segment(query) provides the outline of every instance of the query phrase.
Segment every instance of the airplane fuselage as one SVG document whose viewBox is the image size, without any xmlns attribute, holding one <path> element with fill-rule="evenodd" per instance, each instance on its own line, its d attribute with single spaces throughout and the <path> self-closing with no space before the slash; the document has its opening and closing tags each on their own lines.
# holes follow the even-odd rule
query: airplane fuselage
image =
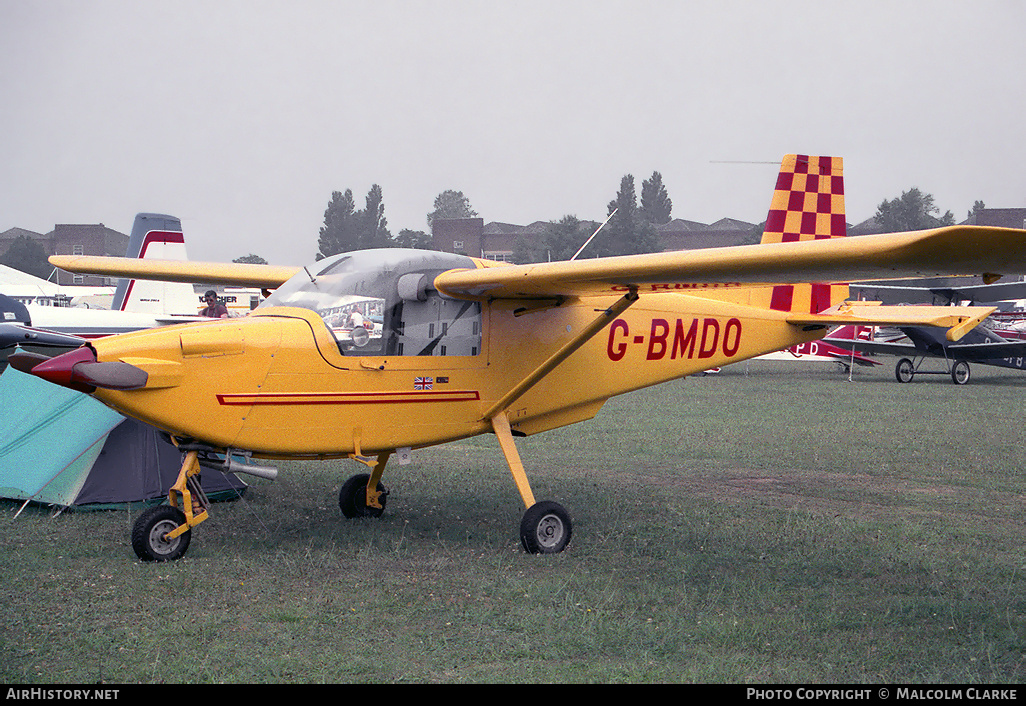
<svg viewBox="0 0 1026 706">
<path fill-rule="evenodd" d="M 114 408 L 181 437 L 195 439 L 215 447 L 243 449 L 268 457 L 296 456 L 327 457 L 431 445 L 492 431 L 484 412 L 617 299 L 596 297 L 517 316 L 510 302 L 484 303 L 480 315 L 480 345 L 449 355 L 362 355 L 345 354 L 317 313 L 298 307 L 266 307 L 245 318 L 159 328 L 98 340 L 93 344 L 100 362 L 124 361 L 148 372 L 145 388 L 125 391 L 97 389 L 93 395 Z M 665 294 L 640 299 L 510 406 L 509 417 L 513 433 L 530 434 L 591 418 L 609 397 L 813 339 L 822 332 L 802 332 L 785 322 L 780 313 L 686 295 Z"/>
</svg>

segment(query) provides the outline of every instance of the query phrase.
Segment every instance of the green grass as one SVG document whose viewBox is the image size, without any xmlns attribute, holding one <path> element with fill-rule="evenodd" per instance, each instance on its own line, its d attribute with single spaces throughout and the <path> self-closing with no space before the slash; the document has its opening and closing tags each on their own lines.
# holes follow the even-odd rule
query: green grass
<svg viewBox="0 0 1026 706">
<path fill-rule="evenodd" d="M 282 463 L 278 482 L 254 481 L 245 501 L 215 505 L 212 519 L 196 529 L 188 556 L 171 564 L 140 564 L 128 544 L 132 512 L 63 513 L 30 506 L 14 521 L 18 503 L 0 504 L 0 595 L 6 618 L 0 625 L 0 682 L 59 682 L 953 682 L 1020 683 L 1026 676 L 1026 543 L 1020 402 L 1026 376 L 976 365 L 971 385 L 957 388 L 941 375 L 899 386 L 888 368 L 848 376 L 826 368 L 757 362 L 710 376 L 679 381 L 612 400 L 589 422 L 518 441 L 537 498 L 563 502 L 574 518 L 574 540 L 566 553 L 544 557 L 524 555 L 516 537 L 522 506 L 493 436 L 415 452 L 412 465 L 390 467 L 384 481 L 392 490 L 384 518 L 344 522 L 335 498 L 342 480 L 363 468 L 352 462 Z"/>
</svg>

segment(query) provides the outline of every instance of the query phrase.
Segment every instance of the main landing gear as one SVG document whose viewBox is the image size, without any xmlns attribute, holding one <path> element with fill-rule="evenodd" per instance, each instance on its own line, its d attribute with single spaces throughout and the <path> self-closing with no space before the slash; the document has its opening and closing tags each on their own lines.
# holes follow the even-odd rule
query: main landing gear
<svg viewBox="0 0 1026 706">
<path fill-rule="evenodd" d="M 971 370 L 968 362 L 961 360 L 954 361 L 946 371 L 928 371 L 920 370 L 913 360 L 908 358 L 901 358 L 897 363 L 895 369 L 895 376 L 898 382 L 905 383 L 911 382 L 916 374 L 950 374 L 953 383 L 957 385 L 966 385 L 971 379 Z"/>
<path fill-rule="evenodd" d="M 512 474 L 526 509 L 521 521 L 520 532 L 521 541 L 525 551 L 535 554 L 547 554 L 558 553 L 564 550 L 572 538 L 572 524 L 568 512 L 560 505 L 553 501 L 536 502 L 514 442 L 506 413 L 501 411 L 490 420 Z"/>
<path fill-rule="evenodd" d="M 491 421 L 518 489 L 526 508 L 520 524 L 520 539 L 525 551 L 534 554 L 550 554 L 564 551 L 572 536 L 572 523 L 569 514 L 563 506 L 553 501 L 536 502 L 514 443 L 506 413 L 499 413 Z M 374 458 L 365 457 L 353 454 L 352 458 L 366 465 L 372 471 L 351 476 L 343 485 L 339 494 L 339 507 L 345 518 L 368 517 L 381 517 L 389 491 L 379 482 L 391 453 L 385 452 Z"/>
<path fill-rule="evenodd" d="M 185 555 L 190 543 L 192 529 L 208 518 L 209 501 L 200 484 L 201 452 L 194 448 L 186 451 L 178 478 L 169 491 L 167 504 L 151 508 L 143 512 L 132 527 L 132 545 L 137 556 L 144 561 L 158 562 L 176 560 Z M 571 540 L 573 530 L 570 515 L 564 507 L 553 501 L 536 502 L 514 442 L 508 419 L 503 411 L 492 417 L 491 422 L 526 509 L 520 524 L 520 538 L 525 551 L 534 554 L 550 554 L 562 552 Z M 339 493 L 339 509 L 345 518 L 380 517 L 384 512 L 388 491 L 380 480 L 392 452 L 385 452 L 370 458 L 354 454 L 350 456 L 369 467 L 370 473 L 355 474 L 344 483 Z M 223 470 L 230 472 L 244 472 L 271 479 L 277 474 L 274 469 L 259 470 L 255 469 L 243 470 L 226 462 Z M 211 465 L 210 459 L 203 455 L 203 463 Z"/>
</svg>

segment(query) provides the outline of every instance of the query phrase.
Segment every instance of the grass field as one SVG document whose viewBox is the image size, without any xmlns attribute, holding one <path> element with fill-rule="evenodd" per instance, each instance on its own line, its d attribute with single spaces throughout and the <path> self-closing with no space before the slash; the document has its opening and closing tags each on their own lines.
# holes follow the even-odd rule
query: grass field
<svg viewBox="0 0 1026 706">
<path fill-rule="evenodd" d="M 134 512 L 63 513 L 30 507 L 15 521 L 16 503 L 0 504 L 0 593 L 5 615 L 0 627 L 0 682 L 762 682 L 1019 683 L 1026 679 L 1026 549 L 1021 403 L 1026 377 L 979 365 L 965 388 L 940 375 L 900 386 L 887 359 L 883 369 L 846 375 L 832 368 L 761 362 L 612 399 L 593 421 L 518 441 L 537 498 L 561 501 L 574 517 L 574 538 L 567 552 L 556 556 L 525 556 L 516 536 L 522 505 L 493 436 L 415 452 L 412 465 L 391 467 L 384 480 L 392 491 L 384 518 L 344 522 L 335 497 L 343 479 L 363 468 L 352 462 L 282 463 L 278 482 L 254 481 L 244 501 L 215 505 L 212 519 L 197 528 L 187 557 L 171 564 L 138 563 L 127 540 Z"/>
</svg>

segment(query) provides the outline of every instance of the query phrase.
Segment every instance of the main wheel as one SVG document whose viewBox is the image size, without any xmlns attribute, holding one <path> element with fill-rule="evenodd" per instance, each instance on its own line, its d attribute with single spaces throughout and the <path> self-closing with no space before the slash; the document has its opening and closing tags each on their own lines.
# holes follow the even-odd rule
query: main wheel
<svg viewBox="0 0 1026 706">
<path fill-rule="evenodd" d="M 903 383 L 908 383 L 913 379 L 915 371 L 914 366 L 911 360 L 907 358 L 903 358 L 898 361 L 895 369 L 895 373 L 897 381 Z"/>
<path fill-rule="evenodd" d="M 348 479 L 343 485 L 339 494 L 339 506 L 342 513 L 346 518 L 365 517 L 381 517 L 386 503 L 387 490 L 380 482 L 376 485 L 378 492 L 383 494 L 378 497 L 382 508 L 369 507 L 366 502 L 366 491 L 370 477 L 370 474 L 357 474 Z"/>
<path fill-rule="evenodd" d="M 179 559 L 185 554 L 191 539 L 191 529 L 169 541 L 165 535 L 187 522 L 184 513 L 177 509 L 168 505 L 162 505 L 147 509 L 142 513 L 133 526 L 132 537 L 132 546 L 138 557 L 145 561 L 169 561 Z"/>
<path fill-rule="evenodd" d="M 520 534 L 523 547 L 527 552 L 535 554 L 543 553 L 547 554 L 562 552 L 572 537 L 572 524 L 568 512 L 558 503 L 551 501 L 542 501 L 536 503 L 525 512 L 520 527 Z"/>
<path fill-rule="evenodd" d="M 951 369 L 951 377 L 953 382 L 957 385 L 964 385 L 968 383 L 971 376 L 969 363 L 963 361 L 956 361 Z"/>
</svg>

